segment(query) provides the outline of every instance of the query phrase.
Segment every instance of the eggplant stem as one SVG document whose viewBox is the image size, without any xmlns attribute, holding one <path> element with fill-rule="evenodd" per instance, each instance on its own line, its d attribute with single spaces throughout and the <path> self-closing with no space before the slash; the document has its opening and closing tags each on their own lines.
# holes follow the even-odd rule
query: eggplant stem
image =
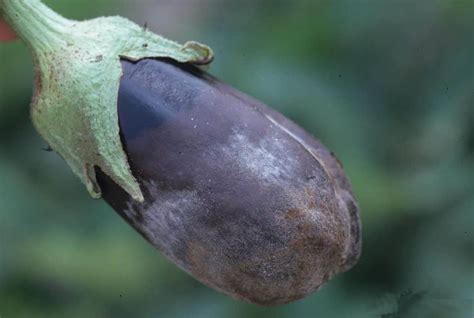
<svg viewBox="0 0 474 318">
<path fill-rule="evenodd" d="M 64 33 L 73 22 L 61 16 L 46 6 L 39 0 L 0 0 L 0 12 L 7 22 L 21 39 L 37 54 L 39 50 L 45 52 L 65 41 Z"/>
</svg>

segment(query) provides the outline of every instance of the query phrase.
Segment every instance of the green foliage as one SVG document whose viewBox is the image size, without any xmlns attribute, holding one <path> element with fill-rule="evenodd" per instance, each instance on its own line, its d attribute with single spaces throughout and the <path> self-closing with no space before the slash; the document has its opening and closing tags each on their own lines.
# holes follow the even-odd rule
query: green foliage
<svg viewBox="0 0 474 318">
<path fill-rule="evenodd" d="M 355 268 L 332 281 L 321 291 L 299 302 L 277 308 L 262 308 L 232 300 L 199 284 L 156 252 L 103 202 L 91 200 L 81 184 L 58 156 L 40 149 L 46 145 L 37 135 L 28 119 L 33 73 L 28 51 L 21 43 L 0 44 L 0 257 L 0 317 L 371 317 L 472 317 L 474 290 L 474 73 L 473 55 L 474 3 L 468 0 L 441 0 L 410 2 L 401 0 L 275 1 L 167 1 L 157 4 L 150 1 L 44 1 L 66 16 L 78 19 L 107 14 L 122 14 L 142 24 L 146 21 L 151 29 L 179 41 L 192 38 L 212 46 L 217 56 L 210 70 L 216 76 L 275 107 L 316 135 L 341 158 L 359 197 L 364 229 L 364 245 L 361 261 Z"/>
</svg>

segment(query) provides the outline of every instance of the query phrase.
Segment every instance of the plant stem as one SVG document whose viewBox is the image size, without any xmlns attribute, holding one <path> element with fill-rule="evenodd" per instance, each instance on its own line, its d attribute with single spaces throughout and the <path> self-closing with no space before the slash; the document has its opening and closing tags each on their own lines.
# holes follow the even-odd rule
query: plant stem
<svg viewBox="0 0 474 318">
<path fill-rule="evenodd" d="M 64 18 L 46 6 L 39 0 L 0 0 L 0 12 L 19 37 L 27 43 L 27 44 L 35 53 L 48 51 L 53 47 L 58 47 L 58 43 L 65 42 L 64 35 L 68 26 L 73 22 Z"/>
</svg>

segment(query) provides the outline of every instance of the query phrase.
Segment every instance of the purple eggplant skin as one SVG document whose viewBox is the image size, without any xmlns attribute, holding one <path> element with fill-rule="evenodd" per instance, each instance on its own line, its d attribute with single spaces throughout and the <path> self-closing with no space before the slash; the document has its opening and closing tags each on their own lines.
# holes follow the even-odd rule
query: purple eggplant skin
<svg viewBox="0 0 474 318">
<path fill-rule="evenodd" d="M 146 201 L 141 204 L 134 201 L 106 175 L 98 170 L 98 179 L 105 200 L 132 226 L 179 267 L 203 283 L 233 297 L 261 305 L 275 305 L 287 303 L 302 298 L 318 289 L 335 274 L 348 270 L 358 261 L 361 249 L 361 229 L 357 204 L 341 165 L 331 152 L 318 141 L 284 116 L 191 65 L 177 63 L 167 59 L 155 60 L 148 59 L 137 62 L 122 60 L 123 75 L 119 91 L 118 106 L 121 137 L 134 175 L 139 182 Z"/>
</svg>

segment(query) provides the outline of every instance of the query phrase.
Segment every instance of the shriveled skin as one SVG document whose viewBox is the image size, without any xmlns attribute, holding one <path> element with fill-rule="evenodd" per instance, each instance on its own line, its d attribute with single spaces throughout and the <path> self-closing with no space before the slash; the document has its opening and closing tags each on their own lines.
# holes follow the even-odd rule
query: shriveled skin
<svg viewBox="0 0 474 318">
<path fill-rule="evenodd" d="M 145 203 L 139 205 L 102 173 L 98 173 L 105 200 L 154 246 L 180 267 L 202 282 L 233 297 L 264 305 L 273 305 L 291 302 L 319 289 L 333 275 L 348 269 L 357 262 L 360 252 L 360 225 L 357 205 L 341 166 L 331 153 L 319 142 L 284 116 L 190 65 L 180 65 L 169 60 L 144 60 L 137 63 L 122 61 L 123 72 L 118 103 L 122 139 L 134 174 L 140 184 L 145 196 Z"/>
</svg>

